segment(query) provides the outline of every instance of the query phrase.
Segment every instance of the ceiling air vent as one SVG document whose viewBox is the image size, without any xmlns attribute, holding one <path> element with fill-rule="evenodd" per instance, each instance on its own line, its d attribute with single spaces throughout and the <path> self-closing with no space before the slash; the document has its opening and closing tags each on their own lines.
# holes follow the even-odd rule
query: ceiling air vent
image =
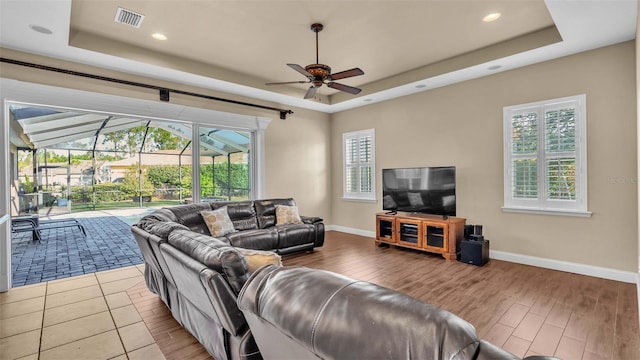
<svg viewBox="0 0 640 360">
<path fill-rule="evenodd" d="M 133 12 L 124 8 L 118 7 L 117 10 L 114 21 L 118 23 L 122 23 L 136 28 L 139 28 L 144 18 L 144 15 Z"/>
</svg>

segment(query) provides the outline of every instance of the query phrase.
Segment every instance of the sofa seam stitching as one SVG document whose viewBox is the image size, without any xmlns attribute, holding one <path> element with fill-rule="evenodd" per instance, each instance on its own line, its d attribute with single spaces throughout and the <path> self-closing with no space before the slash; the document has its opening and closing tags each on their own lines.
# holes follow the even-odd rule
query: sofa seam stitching
<svg viewBox="0 0 640 360">
<path fill-rule="evenodd" d="M 325 300 L 320 310 L 316 316 L 313 323 L 310 338 L 310 342 L 314 353 L 318 352 L 317 351 L 315 341 L 315 335 L 320 318 L 326 308 L 331 300 L 339 293 L 346 288 L 361 281 L 355 280 L 341 287 L 333 292 L 333 294 Z"/>
</svg>

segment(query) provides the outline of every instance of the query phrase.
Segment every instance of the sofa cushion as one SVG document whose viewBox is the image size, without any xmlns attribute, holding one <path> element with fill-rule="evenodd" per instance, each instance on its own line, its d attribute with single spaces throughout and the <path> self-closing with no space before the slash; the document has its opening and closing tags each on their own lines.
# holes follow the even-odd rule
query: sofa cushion
<svg viewBox="0 0 640 360">
<path fill-rule="evenodd" d="M 231 221 L 227 212 L 227 206 L 215 210 L 201 211 L 200 213 L 203 219 L 209 230 L 211 236 L 215 237 L 219 237 L 236 231 Z"/>
<path fill-rule="evenodd" d="M 250 273 L 254 272 L 261 267 L 268 264 L 272 264 L 278 266 L 282 266 L 281 256 L 275 253 L 276 252 L 248 249 L 238 247 L 237 250 L 243 255 Z"/>
<path fill-rule="evenodd" d="M 276 211 L 275 210 L 276 216 L 276 225 L 299 224 L 303 223 L 300 217 L 297 206 L 275 205 Z"/>
<path fill-rule="evenodd" d="M 218 239 L 207 235 L 198 234 L 188 230 L 175 230 L 169 235 L 168 242 L 177 249 L 210 268 L 224 275 L 235 292 L 238 293 L 250 274 L 247 269 L 245 260 L 240 252 L 235 248 L 227 243 L 222 239 Z"/>
<path fill-rule="evenodd" d="M 231 245 L 247 249 L 266 250 L 278 249 L 278 233 L 275 227 L 268 229 L 264 229 L 248 230 L 230 234 L 226 236 Z"/>
<path fill-rule="evenodd" d="M 256 218 L 256 214 L 253 201 L 241 201 L 237 202 L 215 202 L 210 204 L 213 209 L 221 208 L 226 206 L 229 217 L 233 223 L 234 228 L 239 231 L 258 229 L 258 223 Z"/>
<path fill-rule="evenodd" d="M 211 210 L 211 206 L 207 203 L 196 203 L 194 204 L 182 205 L 165 208 L 174 213 L 177 222 L 186 226 L 193 231 L 202 234 L 208 234 L 208 229 L 200 214 L 201 211 Z"/>
<path fill-rule="evenodd" d="M 277 227 L 278 237 L 278 249 L 285 249 L 294 246 L 314 243 L 314 238 L 313 234 L 315 229 L 314 225 L 306 224 L 290 224 Z"/>
<path fill-rule="evenodd" d="M 296 204 L 293 198 L 287 198 L 285 199 L 278 199 L 258 200 L 254 201 L 256 212 L 259 228 L 263 229 L 268 227 L 275 226 L 276 220 L 275 205 L 280 205 L 295 206 Z"/>
</svg>

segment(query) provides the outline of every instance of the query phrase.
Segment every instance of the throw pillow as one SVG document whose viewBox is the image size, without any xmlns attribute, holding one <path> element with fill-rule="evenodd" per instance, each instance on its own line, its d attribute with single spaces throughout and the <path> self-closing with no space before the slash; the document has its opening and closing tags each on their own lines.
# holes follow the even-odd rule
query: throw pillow
<svg viewBox="0 0 640 360">
<path fill-rule="evenodd" d="M 424 204 L 420 193 L 410 193 L 412 192 L 408 193 L 408 198 L 410 203 L 412 207 L 419 207 L 424 206 Z"/>
<path fill-rule="evenodd" d="M 226 235 L 235 231 L 233 224 L 229 217 L 226 206 L 215 210 L 205 211 L 200 212 L 210 232 L 212 237 L 217 237 Z"/>
<path fill-rule="evenodd" d="M 295 224 L 303 224 L 303 223 L 299 215 L 297 206 L 275 205 L 276 219 L 276 225 Z"/>
<path fill-rule="evenodd" d="M 242 248 L 235 248 L 244 256 L 249 272 L 251 273 L 255 272 L 259 268 L 265 265 L 269 264 L 273 264 L 278 266 L 282 266 L 281 257 L 274 252 L 268 251 L 255 250 Z"/>
</svg>

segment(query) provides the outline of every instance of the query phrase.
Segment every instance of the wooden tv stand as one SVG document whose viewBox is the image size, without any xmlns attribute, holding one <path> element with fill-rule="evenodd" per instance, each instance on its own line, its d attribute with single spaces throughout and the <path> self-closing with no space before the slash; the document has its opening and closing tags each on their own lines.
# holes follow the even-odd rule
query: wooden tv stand
<svg viewBox="0 0 640 360">
<path fill-rule="evenodd" d="M 395 214 L 377 213 L 376 218 L 376 247 L 383 243 L 441 254 L 446 260 L 456 260 L 460 244 L 464 237 L 464 226 L 467 219 L 455 217 L 449 217 L 445 219 L 441 216 L 399 212 Z"/>
</svg>

